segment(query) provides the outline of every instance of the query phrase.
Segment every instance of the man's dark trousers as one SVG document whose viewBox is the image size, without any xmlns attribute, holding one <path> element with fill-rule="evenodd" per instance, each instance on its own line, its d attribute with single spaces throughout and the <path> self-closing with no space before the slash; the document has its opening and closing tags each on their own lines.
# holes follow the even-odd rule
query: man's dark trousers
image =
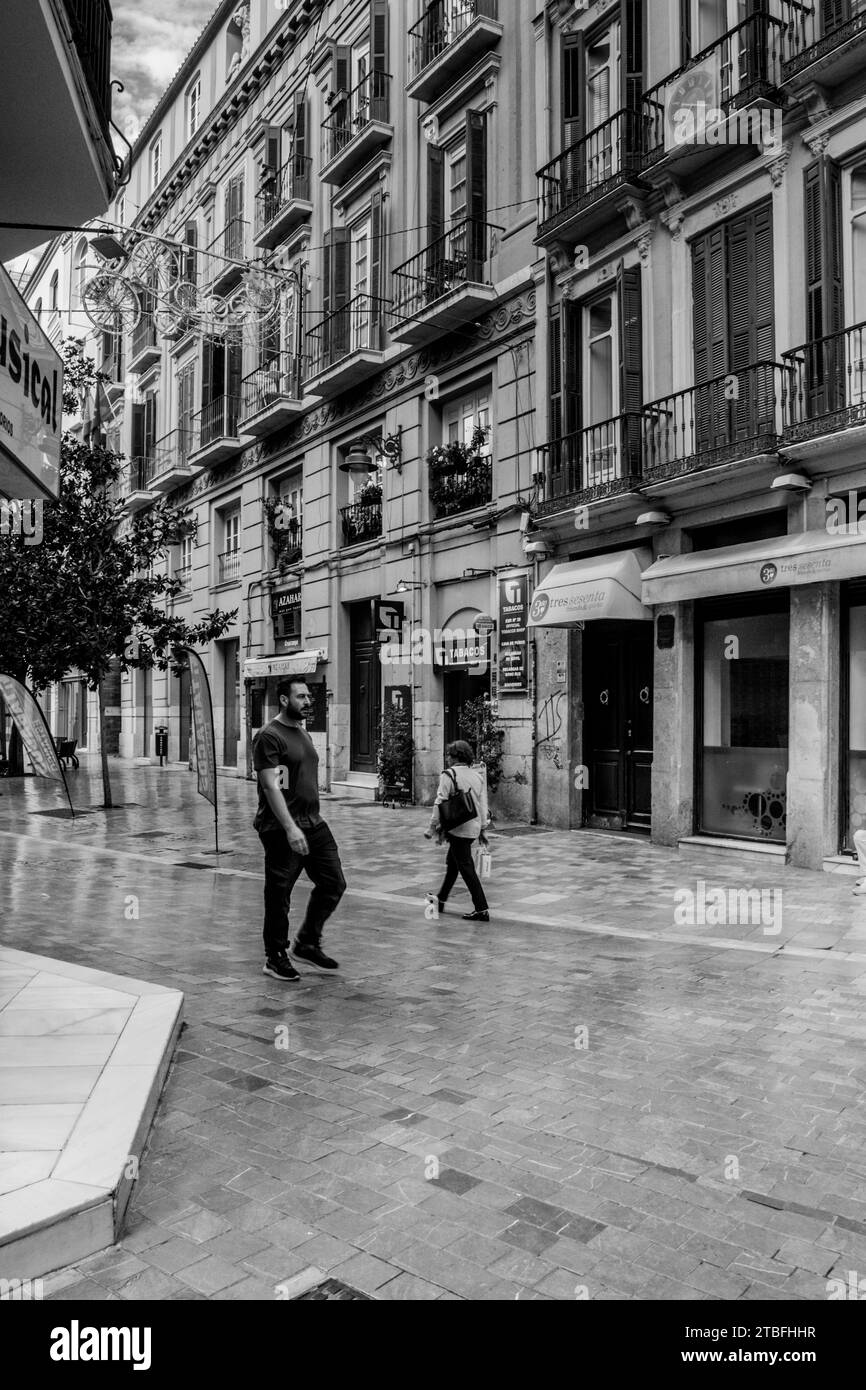
<svg viewBox="0 0 866 1390">
<path fill-rule="evenodd" d="M 314 885 L 304 920 L 297 937 L 299 943 L 319 945 L 324 924 L 336 908 L 346 888 L 337 845 L 328 825 L 323 820 L 318 825 L 303 829 L 309 848 L 308 855 L 301 855 L 291 848 L 285 831 L 280 825 L 259 832 L 265 851 L 265 917 L 263 934 L 266 957 L 271 960 L 287 952 L 289 940 L 288 916 L 292 888 L 304 869 Z"/>
</svg>

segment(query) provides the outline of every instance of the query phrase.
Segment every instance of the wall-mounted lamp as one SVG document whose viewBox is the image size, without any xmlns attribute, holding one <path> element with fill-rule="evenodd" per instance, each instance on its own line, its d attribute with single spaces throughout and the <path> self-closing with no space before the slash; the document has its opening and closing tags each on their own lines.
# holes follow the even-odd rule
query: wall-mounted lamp
<svg viewBox="0 0 866 1390">
<path fill-rule="evenodd" d="M 369 450 L 373 448 L 388 460 L 389 465 L 395 468 L 398 474 L 402 474 L 402 426 L 390 435 L 375 434 L 366 435 L 351 446 L 346 461 L 339 467 L 352 477 L 354 481 L 363 483 L 367 476 L 377 471 Z"/>
<path fill-rule="evenodd" d="M 496 573 L 495 569 L 484 569 L 468 568 L 463 571 L 462 578 L 469 578 L 487 577 Z"/>
<path fill-rule="evenodd" d="M 806 475 L 798 473 L 779 474 L 772 482 L 771 489 L 805 493 L 811 491 L 813 483 Z"/>
<path fill-rule="evenodd" d="M 407 593 L 414 589 L 422 589 L 427 586 L 421 583 L 415 583 L 401 579 L 393 592 L 401 594 Z"/>
<path fill-rule="evenodd" d="M 640 514 L 636 519 L 635 526 L 651 525 L 660 526 L 668 526 L 671 522 L 671 517 L 668 513 L 661 510 L 652 510 Z"/>
</svg>

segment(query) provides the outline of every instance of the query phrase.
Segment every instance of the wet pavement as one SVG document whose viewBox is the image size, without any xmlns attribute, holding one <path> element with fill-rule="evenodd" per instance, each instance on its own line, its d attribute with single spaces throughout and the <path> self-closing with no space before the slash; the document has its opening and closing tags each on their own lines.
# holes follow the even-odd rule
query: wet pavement
<svg viewBox="0 0 866 1390">
<path fill-rule="evenodd" d="M 220 779 L 222 855 L 213 855 L 213 817 L 188 771 L 113 764 L 117 810 L 104 812 L 94 763 L 68 775 L 80 818 L 62 818 L 59 788 L 33 779 L 0 782 L 0 943 L 185 991 L 186 1021 L 119 1246 L 45 1280 L 47 1298 L 283 1299 L 345 1287 L 378 1299 L 825 1299 L 828 1280 L 866 1272 L 866 1164 L 864 1146 L 866 899 L 852 896 L 852 878 L 761 865 L 751 874 L 620 835 L 507 827 L 492 838 L 491 924 L 463 923 L 469 900 L 461 884 L 440 921 L 425 919 L 423 894 L 438 882 L 443 852 L 422 838 L 430 812 L 332 800 L 323 807 L 341 848 L 349 889 L 324 938 L 342 965 L 336 978 L 302 969 L 300 985 L 284 986 L 261 974 L 261 853 L 251 825 L 255 788 L 244 780 Z"/>
</svg>

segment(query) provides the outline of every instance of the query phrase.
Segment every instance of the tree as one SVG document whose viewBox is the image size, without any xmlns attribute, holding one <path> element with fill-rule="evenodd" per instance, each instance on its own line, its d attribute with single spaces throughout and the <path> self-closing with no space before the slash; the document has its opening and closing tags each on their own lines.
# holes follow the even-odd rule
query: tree
<svg viewBox="0 0 866 1390">
<path fill-rule="evenodd" d="M 181 580 L 154 571 L 169 547 L 196 533 L 196 520 L 188 509 L 171 507 L 162 500 L 129 523 L 116 491 L 123 459 L 99 444 L 83 444 L 67 431 L 61 442 L 61 498 L 44 506 L 42 543 L 27 547 L 20 536 L 0 536 L 0 668 L 41 692 L 76 666 L 99 696 L 102 767 L 106 808 L 112 804 L 103 716 L 102 682 L 116 659 L 122 669 L 169 669 L 175 646 L 202 646 L 224 634 L 235 614 L 215 610 L 193 625 L 166 611 L 163 603 L 182 590 Z M 78 341 L 64 344 L 64 410 L 72 414 L 78 403 L 77 393 L 102 379 Z M 23 759 L 14 737 L 9 759 L 13 773 L 23 773 Z"/>
</svg>

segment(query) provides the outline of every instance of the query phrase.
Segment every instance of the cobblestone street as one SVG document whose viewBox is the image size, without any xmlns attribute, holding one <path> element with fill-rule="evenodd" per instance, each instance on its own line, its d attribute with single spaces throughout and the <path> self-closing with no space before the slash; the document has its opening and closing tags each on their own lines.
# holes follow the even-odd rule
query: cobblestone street
<svg viewBox="0 0 866 1390">
<path fill-rule="evenodd" d="M 315 976 L 301 964 L 302 983 L 289 988 L 261 974 L 261 852 L 252 827 L 254 787 L 243 780 L 220 779 L 222 854 L 216 871 L 210 810 L 187 771 L 112 766 L 117 809 L 64 819 L 58 789 L 34 780 L 0 782 L 0 916 L 4 945 L 184 990 L 186 1021 L 119 1246 L 45 1279 L 45 1296 L 56 1299 L 267 1299 L 294 1297 L 329 1278 L 376 1299 L 826 1299 L 828 1280 L 866 1269 L 864 1138 L 866 899 L 852 896 L 852 877 L 766 867 L 759 879 L 626 836 L 499 827 L 492 835 L 491 924 L 462 922 L 469 903 L 461 884 L 439 922 L 425 919 L 423 895 L 436 884 L 444 854 L 421 837 L 430 813 L 326 798 L 322 808 L 339 842 L 349 889 L 324 938 L 342 965 L 338 977 Z M 782 911 L 775 924 L 677 921 L 675 894 L 698 885 L 780 888 Z M 69 778 L 77 808 L 102 800 L 96 764 L 84 762 Z M 296 890 L 294 925 L 308 889 L 304 878 Z"/>
</svg>

